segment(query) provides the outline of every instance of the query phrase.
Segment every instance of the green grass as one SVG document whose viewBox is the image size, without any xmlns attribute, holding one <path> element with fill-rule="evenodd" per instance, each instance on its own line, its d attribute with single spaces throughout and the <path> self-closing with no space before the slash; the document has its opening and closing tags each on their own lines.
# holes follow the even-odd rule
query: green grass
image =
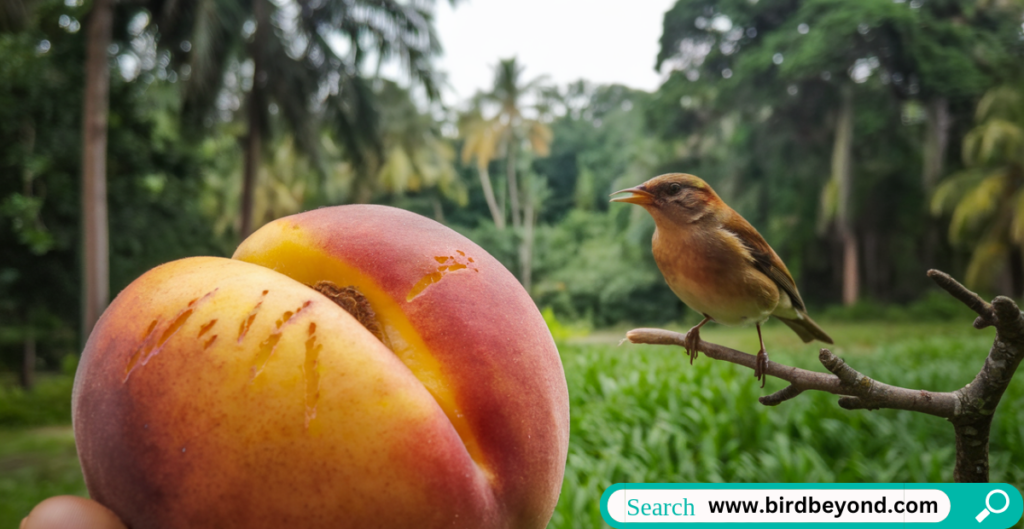
<svg viewBox="0 0 1024 529">
<path fill-rule="evenodd" d="M 65 425 L 71 423 L 71 394 L 74 377 L 70 374 L 41 374 L 37 379 L 35 387 L 30 391 L 26 391 L 14 384 L 13 377 L 0 377 L 0 428 L 18 426 Z"/>
<path fill-rule="evenodd" d="M 951 481 L 954 458 L 952 426 L 938 418 L 903 411 L 846 411 L 838 407 L 835 396 L 810 391 L 773 409 L 757 404 L 757 397 L 782 388 L 784 383 L 773 378 L 762 391 L 749 370 L 700 356 L 691 367 L 679 347 L 617 345 L 626 328 L 595 333 L 560 346 L 571 397 L 571 440 L 562 493 L 551 528 L 604 528 L 597 503 L 605 488 L 616 482 L 888 482 Z M 66 407 L 70 397 L 70 377 L 43 379 L 37 392 L 26 393 L 0 388 L 0 527 L 15 527 L 36 502 L 56 494 L 86 494 L 78 466 L 70 427 L 27 426 L 66 421 Z M 840 345 L 832 349 L 858 370 L 883 382 L 944 392 L 961 387 L 977 373 L 992 342 L 993 330 L 975 331 L 967 323 L 822 323 Z M 1018 377 L 1004 397 L 996 414 L 991 441 L 991 479 L 1024 486 L 1024 382 Z M 782 325 L 769 325 L 763 330 L 772 360 L 821 371 L 816 344 L 803 344 Z M 757 335 L 753 328 L 727 328 L 711 324 L 701 333 L 704 339 L 749 352 L 757 350 Z"/>
<path fill-rule="evenodd" d="M 0 430 L 0 527 L 9 528 L 18 527 L 19 523 L 38 502 L 48 497 L 63 494 L 87 495 L 76 453 L 73 434 L 70 426 L 52 426 L 48 427 L 26 428 Z"/>
</svg>

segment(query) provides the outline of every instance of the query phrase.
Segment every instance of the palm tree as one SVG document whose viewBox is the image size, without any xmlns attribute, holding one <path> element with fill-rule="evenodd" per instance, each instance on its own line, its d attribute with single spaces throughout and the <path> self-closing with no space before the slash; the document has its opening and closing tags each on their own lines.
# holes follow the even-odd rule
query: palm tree
<svg viewBox="0 0 1024 529">
<path fill-rule="evenodd" d="M 462 154 L 462 162 L 466 164 L 475 159 L 483 193 L 494 223 L 498 230 L 505 230 L 505 221 L 504 208 L 498 206 L 489 173 L 489 163 L 495 156 L 498 145 L 497 131 L 490 120 L 484 118 L 480 106 L 480 98 L 474 98 L 471 109 L 460 116 L 459 123 L 460 132 L 464 139 Z"/>
<path fill-rule="evenodd" d="M 244 162 L 239 235 L 244 238 L 253 228 L 253 197 L 264 141 L 269 135 L 272 107 L 280 112 L 280 121 L 290 132 L 299 151 L 309 156 L 317 167 L 322 167 L 319 142 L 322 123 L 326 124 L 338 138 L 357 173 L 367 179 L 374 159 L 381 157 L 373 92 L 363 72 L 367 59 L 400 59 L 412 81 L 423 86 L 429 98 L 438 96 L 430 59 L 441 50 L 432 25 L 432 2 L 399 2 L 392 0 L 303 0 L 280 4 L 271 0 L 249 0 L 247 7 L 232 0 L 163 0 L 163 10 L 156 22 L 165 36 L 162 41 L 189 70 L 189 78 L 185 85 L 185 113 L 201 120 L 213 112 L 224 87 L 225 74 L 235 67 L 243 72 L 249 87 L 240 91 L 248 129 L 244 139 Z M 356 199 L 367 200 L 369 195 L 361 192 Z"/>
<path fill-rule="evenodd" d="M 543 157 L 548 155 L 552 134 L 550 128 L 539 120 L 525 117 L 524 112 L 527 108 L 525 98 L 538 92 L 545 78 L 540 76 L 524 83 L 522 75 L 524 69 L 515 58 L 500 60 L 497 68 L 493 88 L 485 97 L 498 105 L 498 112 L 493 118 L 497 137 L 500 143 L 505 159 L 511 219 L 514 229 L 523 225 L 523 206 L 520 199 L 522 191 L 518 185 L 516 159 L 522 141 L 527 141 L 535 155 Z"/>
<path fill-rule="evenodd" d="M 976 126 L 964 137 L 962 151 L 965 169 L 949 177 L 937 187 L 931 202 L 933 213 L 952 212 L 948 238 L 955 244 L 974 243 L 966 277 L 969 286 L 991 286 L 991 280 L 1005 264 L 1009 268 L 1014 296 L 1024 294 L 1024 267 L 1020 250 L 1024 244 L 1024 94 L 1016 87 L 1008 85 L 991 89 L 979 102 L 975 116 Z"/>
<path fill-rule="evenodd" d="M 486 176 L 486 166 L 495 158 L 504 158 L 512 227 L 517 229 L 522 227 L 523 217 L 522 191 L 518 183 L 517 156 L 525 141 L 535 156 L 548 156 L 552 134 L 550 128 L 539 119 L 527 117 L 523 114 L 532 108 L 525 100 L 540 93 L 545 77 L 539 77 L 526 82 L 522 78 L 523 68 L 515 58 L 501 60 L 495 70 L 495 79 L 491 90 L 475 96 L 471 110 L 464 116 L 462 133 L 465 139 L 463 150 L 463 160 L 475 159 L 482 172 L 481 179 L 493 214 L 496 208 L 489 180 Z M 488 106 L 495 107 L 495 113 L 489 117 L 484 116 Z M 494 223 L 503 227 L 504 221 Z"/>
<path fill-rule="evenodd" d="M 486 167 L 494 157 L 504 158 L 510 210 L 511 224 L 520 237 L 520 280 L 528 290 L 531 282 L 533 230 L 537 208 L 536 198 L 541 195 L 533 190 L 539 185 L 534 182 L 526 182 L 521 186 L 518 180 L 518 160 L 522 149 L 527 148 L 533 156 L 545 157 L 549 154 L 552 132 L 547 125 L 535 117 L 527 117 L 527 110 L 539 110 L 538 105 L 529 105 L 526 100 L 531 97 L 540 98 L 544 76 L 525 81 L 522 77 L 524 68 L 513 58 L 500 60 L 496 68 L 493 88 L 488 92 L 476 96 L 473 107 L 463 120 L 465 142 L 463 149 L 463 160 L 475 158 L 489 206 L 498 228 L 504 229 L 504 213 L 497 214 L 500 210 L 494 200 Z M 493 116 L 485 118 L 484 113 L 489 105 L 497 109 Z"/>
</svg>

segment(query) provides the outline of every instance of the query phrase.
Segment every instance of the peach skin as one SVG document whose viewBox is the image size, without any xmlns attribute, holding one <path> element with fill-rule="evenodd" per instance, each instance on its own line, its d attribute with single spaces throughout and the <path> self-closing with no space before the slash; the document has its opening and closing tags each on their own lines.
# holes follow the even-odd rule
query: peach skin
<svg viewBox="0 0 1024 529">
<path fill-rule="evenodd" d="M 450 229 L 413 213 L 381 206 L 341 206 L 302 213 L 267 224 L 242 243 L 232 259 L 201 257 L 180 260 L 153 269 L 126 288 L 105 312 L 86 346 L 75 382 L 73 417 L 80 456 L 90 494 L 133 528 L 239 527 L 543 528 L 557 503 L 567 453 L 569 417 L 566 383 L 557 350 L 535 305 L 513 276 L 484 250 Z"/>
<path fill-rule="evenodd" d="M 631 194 L 611 201 L 641 205 L 653 216 L 656 226 L 652 243 L 654 258 L 669 287 L 686 305 L 702 314 L 705 318 L 686 333 L 687 352 L 692 362 L 696 355 L 700 328 L 711 320 L 727 325 L 756 324 L 760 343 L 754 376 L 764 385 L 768 357 L 759 326 L 770 317 L 776 317 L 793 330 L 805 343 L 816 339 L 831 344 L 832 340 L 807 314 L 805 305 L 790 273 L 779 257 L 752 225 L 722 201 L 708 184 L 696 176 L 676 173 L 657 176 L 638 186 L 615 192 Z"/>
</svg>

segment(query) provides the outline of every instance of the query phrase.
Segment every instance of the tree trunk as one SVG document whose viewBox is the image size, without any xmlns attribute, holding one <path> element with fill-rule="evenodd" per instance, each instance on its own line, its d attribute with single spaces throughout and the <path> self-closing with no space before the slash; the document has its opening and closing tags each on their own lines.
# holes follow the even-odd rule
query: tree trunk
<svg viewBox="0 0 1024 529">
<path fill-rule="evenodd" d="M 36 361 L 36 343 L 34 330 L 30 323 L 26 321 L 26 333 L 24 337 L 22 371 L 21 369 L 20 380 L 21 385 L 24 389 L 29 390 L 34 386 L 34 373 Z"/>
<path fill-rule="evenodd" d="M 856 238 L 852 230 L 844 233 L 843 238 L 844 257 L 843 262 L 843 301 L 844 305 L 849 306 L 854 304 L 858 301 L 859 287 L 858 262 L 858 254 Z"/>
<path fill-rule="evenodd" d="M 853 200 L 852 179 L 853 110 L 852 90 L 847 86 L 842 92 L 842 101 L 836 125 L 835 141 L 832 159 L 832 176 L 838 184 L 837 220 L 840 237 L 843 242 L 843 303 L 848 306 L 856 303 L 859 295 L 857 245 L 852 219 L 852 204 Z"/>
<path fill-rule="evenodd" d="M 514 134 L 510 134 L 509 143 L 507 147 L 506 170 L 508 185 L 512 224 L 513 228 L 517 229 L 522 226 L 521 217 L 521 210 L 519 196 L 519 187 L 517 182 L 516 169 L 516 143 Z"/>
<path fill-rule="evenodd" d="M 489 174 L 487 164 L 482 163 L 478 165 L 478 172 L 485 198 L 493 220 L 496 227 L 500 230 L 504 230 L 505 226 L 505 222 L 504 215 L 497 203 Z"/>
<path fill-rule="evenodd" d="M 82 210 L 82 249 L 84 294 L 82 301 L 82 338 L 84 342 L 109 301 L 109 253 L 106 184 L 106 161 L 109 102 L 109 69 L 107 51 L 112 39 L 113 0 L 95 0 L 89 17 L 87 39 L 85 93 L 84 97 L 81 206 Z"/>
<path fill-rule="evenodd" d="M 520 244 L 520 264 L 521 282 L 525 290 L 529 293 L 532 285 L 532 250 L 534 235 L 534 195 L 532 186 L 527 186 L 527 191 L 524 196 L 523 234 Z M 526 183 L 529 183 L 529 175 L 526 175 Z"/>
<path fill-rule="evenodd" d="M 247 101 L 248 124 L 249 128 L 246 139 L 244 159 L 241 208 L 241 219 L 239 233 L 241 239 L 245 239 L 253 230 L 253 200 L 257 174 L 261 158 L 263 127 L 263 118 L 266 107 L 265 94 L 266 75 L 263 64 L 263 45 L 270 29 L 267 9 L 262 0 L 254 0 L 253 7 L 257 25 L 251 46 L 251 55 L 253 59 L 253 76 L 252 85 Z"/>
<path fill-rule="evenodd" d="M 254 82 L 253 90 L 250 94 L 248 104 L 250 108 L 249 112 L 249 129 L 246 137 L 242 189 L 241 212 L 241 218 L 239 234 L 243 240 L 252 232 L 253 224 L 253 198 L 257 172 L 259 167 L 261 147 L 261 128 L 258 113 L 256 101 L 258 97 L 256 93 L 257 89 Z"/>
</svg>

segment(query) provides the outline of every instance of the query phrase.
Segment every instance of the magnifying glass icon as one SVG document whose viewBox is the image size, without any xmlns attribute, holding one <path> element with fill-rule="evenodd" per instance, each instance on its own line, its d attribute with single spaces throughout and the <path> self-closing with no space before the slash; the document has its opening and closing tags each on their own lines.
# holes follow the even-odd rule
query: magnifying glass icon
<svg viewBox="0 0 1024 529">
<path fill-rule="evenodd" d="M 984 521 L 989 515 L 993 513 L 997 514 L 1006 511 L 1009 505 L 1009 498 L 1006 492 L 995 488 L 994 490 L 990 491 L 986 497 L 985 504 L 986 508 L 976 516 L 976 520 L 980 523 Z M 1004 498 L 1005 501 L 1004 506 L 1000 509 L 993 509 L 990 503 L 991 496 L 997 493 L 1001 494 Z"/>
</svg>

